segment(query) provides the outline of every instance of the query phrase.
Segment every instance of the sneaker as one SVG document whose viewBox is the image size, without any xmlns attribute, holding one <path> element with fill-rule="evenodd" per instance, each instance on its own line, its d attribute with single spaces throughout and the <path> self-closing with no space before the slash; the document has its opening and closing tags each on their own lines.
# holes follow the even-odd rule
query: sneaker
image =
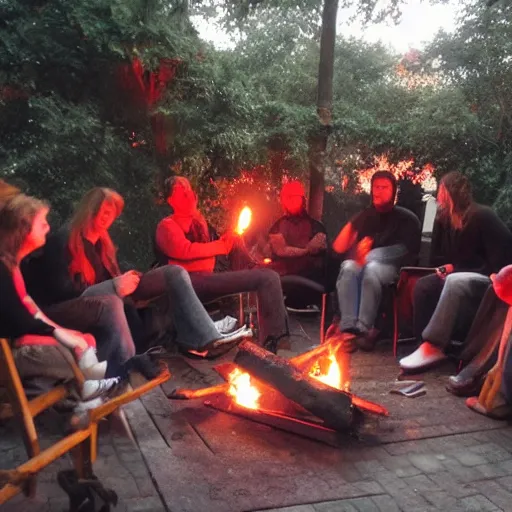
<svg viewBox="0 0 512 512">
<path fill-rule="evenodd" d="M 416 371 L 421 370 L 447 359 L 447 357 L 442 350 L 428 342 L 423 342 L 418 349 L 408 356 L 401 359 L 399 362 L 401 369 L 405 371 Z"/>
<path fill-rule="evenodd" d="M 218 321 L 214 322 L 216 329 L 220 332 L 218 333 L 225 334 L 230 333 L 235 329 L 237 324 L 237 320 L 229 315 Z"/>
<path fill-rule="evenodd" d="M 89 410 L 94 409 L 104 404 L 104 400 L 100 396 L 96 398 L 91 400 L 78 402 L 73 411 L 75 415 L 81 416 Z"/>
<path fill-rule="evenodd" d="M 112 397 L 113 395 L 118 393 L 120 389 L 122 381 L 118 376 L 114 378 L 111 378 L 99 380 L 86 380 L 83 385 L 81 395 L 83 401 L 89 401 L 99 397 L 106 398 Z"/>
<path fill-rule="evenodd" d="M 308 314 L 316 314 L 320 313 L 320 308 L 316 305 L 312 304 L 314 305 L 309 305 L 303 308 L 295 308 L 288 306 L 286 307 L 287 311 L 295 313 Z"/>
<path fill-rule="evenodd" d="M 136 372 L 142 375 L 148 381 L 153 379 L 157 377 L 162 371 L 162 367 L 156 362 L 152 360 L 149 354 L 142 354 L 140 355 L 136 355 L 130 358 L 123 366 L 122 375 L 128 375 L 132 372 Z"/>
<path fill-rule="evenodd" d="M 253 337 L 253 330 L 249 327 L 244 326 L 233 333 L 226 334 L 217 340 L 212 343 L 212 347 L 215 348 L 220 346 L 238 341 L 242 341 L 244 338 Z"/>
</svg>

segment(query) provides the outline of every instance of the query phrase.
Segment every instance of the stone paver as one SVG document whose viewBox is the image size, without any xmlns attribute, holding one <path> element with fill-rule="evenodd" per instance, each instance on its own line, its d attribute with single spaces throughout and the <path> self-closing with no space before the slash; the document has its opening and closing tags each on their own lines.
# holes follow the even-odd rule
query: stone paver
<svg viewBox="0 0 512 512">
<path fill-rule="evenodd" d="M 212 362 L 172 360 L 173 380 L 125 409 L 138 444 L 136 448 L 125 435 L 103 425 L 95 471 L 99 478 L 119 494 L 120 504 L 115 510 L 139 512 L 168 510 L 174 512 L 236 512 L 264 510 L 275 512 L 316 512 L 363 511 L 371 512 L 486 511 L 512 511 L 512 429 L 508 425 L 475 415 L 465 408 L 462 400 L 444 392 L 445 379 L 454 369 L 449 366 L 422 377 L 427 385 L 427 396 L 411 399 L 388 394 L 398 373 L 388 347 L 378 347 L 374 354 L 355 354 L 352 363 L 353 389 L 360 395 L 389 407 L 391 417 L 378 420 L 370 418 L 357 439 L 346 439 L 341 447 L 334 448 L 203 406 L 201 401 L 169 402 L 165 395 L 175 387 L 205 387 L 222 381 L 213 369 Z M 42 472 L 39 478 L 39 491 L 34 501 L 18 497 L 2 507 L 2 512 L 22 512 L 32 510 L 44 512 L 67 510 L 67 498 L 54 482 L 57 471 L 71 466 L 69 458 L 64 457 Z M 12 423 L 0 427 L 0 468 L 13 467 L 24 459 L 24 451 Z M 291 325 L 296 338 L 293 348 L 300 351 L 314 344 L 318 336 L 316 320 L 306 320 Z M 54 417 L 42 420 L 43 440 L 49 443 L 59 435 Z M 288 350 L 281 353 L 291 356 L 294 352 Z"/>
</svg>

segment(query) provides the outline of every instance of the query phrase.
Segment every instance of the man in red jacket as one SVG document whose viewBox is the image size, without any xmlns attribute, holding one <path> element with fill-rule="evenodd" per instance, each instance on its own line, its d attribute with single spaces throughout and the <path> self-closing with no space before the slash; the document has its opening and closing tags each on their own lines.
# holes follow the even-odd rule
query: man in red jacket
<svg viewBox="0 0 512 512">
<path fill-rule="evenodd" d="M 189 271 L 193 286 L 198 296 L 204 303 L 225 295 L 255 291 L 258 297 L 258 319 L 260 343 L 269 350 L 276 352 L 279 339 L 288 334 L 285 308 L 279 275 L 271 269 L 260 269 L 214 272 L 216 257 L 229 255 L 238 239 L 238 235 L 228 232 L 215 241 L 204 217 L 197 208 L 197 197 L 188 180 L 183 177 L 171 177 L 166 180 L 165 187 L 166 200 L 173 210 L 173 214 L 161 220 L 156 229 L 155 244 L 161 262 L 178 265 Z"/>
</svg>

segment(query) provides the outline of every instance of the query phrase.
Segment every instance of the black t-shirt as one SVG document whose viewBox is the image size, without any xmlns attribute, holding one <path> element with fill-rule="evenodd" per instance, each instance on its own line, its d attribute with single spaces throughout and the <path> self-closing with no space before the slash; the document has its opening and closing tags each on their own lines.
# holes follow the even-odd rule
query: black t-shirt
<svg viewBox="0 0 512 512">
<path fill-rule="evenodd" d="M 298 215 L 286 215 L 277 220 L 270 229 L 269 234 L 282 234 L 287 246 L 301 248 L 305 248 L 311 239 L 320 233 L 327 234 L 324 225 L 311 217 L 305 211 Z M 316 280 L 323 280 L 326 262 L 326 251 L 319 252 L 319 254 L 285 258 L 281 258 L 273 253 L 273 259 L 275 266 L 272 268 L 282 275 L 299 275 Z"/>
<path fill-rule="evenodd" d="M 11 338 L 15 339 L 27 334 L 40 335 L 52 335 L 55 328 L 41 320 L 35 319 L 25 306 L 17 292 L 13 275 L 4 263 L 0 259 L 0 337 Z"/>
<path fill-rule="evenodd" d="M 310 240 L 319 233 L 326 233 L 325 227 L 318 221 L 314 219 L 305 212 L 299 215 L 286 215 L 277 220 L 271 228 L 268 234 L 282 234 L 285 240 L 287 246 L 305 248 Z"/>
<path fill-rule="evenodd" d="M 395 246 L 404 246 L 406 254 L 399 263 L 402 265 L 413 265 L 417 264 L 417 260 L 420 249 L 421 241 L 421 226 L 419 220 L 414 213 L 402 207 L 394 206 L 389 212 L 379 212 L 372 205 L 353 217 L 350 222 L 357 233 L 357 242 L 366 237 L 372 238 L 373 242 L 372 249 Z"/>
</svg>

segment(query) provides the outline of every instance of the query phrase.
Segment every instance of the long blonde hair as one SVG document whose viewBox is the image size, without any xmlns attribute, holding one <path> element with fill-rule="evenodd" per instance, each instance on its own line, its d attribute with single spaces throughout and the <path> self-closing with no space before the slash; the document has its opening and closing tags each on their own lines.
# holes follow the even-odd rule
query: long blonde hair
<svg viewBox="0 0 512 512">
<path fill-rule="evenodd" d="M 25 240 L 32 229 L 32 225 L 35 217 L 41 210 L 50 208 L 48 203 L 27 195 L 19 193 L 14 193 L 0 203 L 0 259 L 11 271 L 18 263 L 18 256 Z"/>
<path fill-rule="evenodd" d="M 104 201 L 116 208 L 116 218 L 120 215 L 124 207 L 124 201 L 121 195 L 112 189 L 101 187 L 95 187 L 87 192 L 80 202 L 70 222 L 70 231 L 68 243 L 71 259 L 68 269 L 72 278 L 78 277 L 80 281 L 89 286 L 96 283 L 96 275 L 94 269 L 85 254 L 83 239 L 92 225 Z M 101 261 L 110 274 L 114 276 L 120 275 L 120 271 L 116 255 L 116 250 L 109 233 L 105 232 L 100 236 L 101 244 Z"/>
</svg>

